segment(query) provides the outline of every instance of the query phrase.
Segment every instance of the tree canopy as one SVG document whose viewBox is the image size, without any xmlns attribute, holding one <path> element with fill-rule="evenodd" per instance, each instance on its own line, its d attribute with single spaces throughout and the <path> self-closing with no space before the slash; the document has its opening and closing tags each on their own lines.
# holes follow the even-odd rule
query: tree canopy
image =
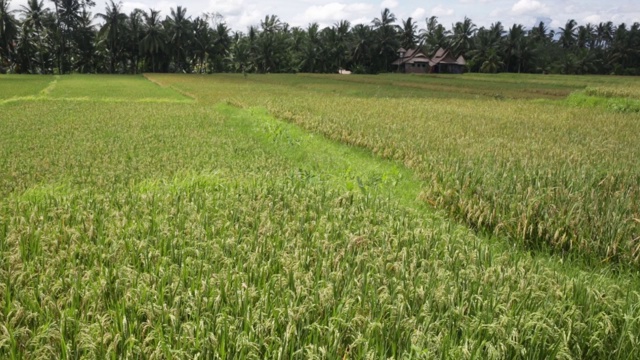
<svg viewBox="0 0 640 360">
<path fill-rule="evenodd" d="M 392 71 L 398 48 L 421 48 L 427 55 L 433 55 L 440 47 L 449 49 L 455 56 L 462 55 L 467 59 L 467 72 L 505 72 L 640 75 L 640 23 L 615 25 L 611 21 L 594 24 L 579 24 L 572 18 L 555 31 L 542 22 L 530 28 L 516 23 L 506 29 L 500 21 L 488 27 L 479 27 L 467 17 L 447 28 L 434 16 L 423 19 L 399 19 L 387 8 L 368 24 L 351 25 L 346 19 L 324 28 L 314 22 L 305 27 L 292 27 L 275 15 L 267 15 L 259 24 L 249 27 L 246 32 L 232 30 L 219 14 L 205 14 L 195 17 L 189 15 L 186 8 L 178 6 L 167 15 L 153 9 L 137 9 L 129 14 L 122 13 L 122 4 L 109 0 L 101 13 L 91 14 L 96 2 L 88 0 L 50 0 L 53 9 L 48 8 L 42 0 L 31 0 L 18 11 L 10 11 L 9 0 L 0 0 L 0 72 L 49 74 L 80 73 L 124 73 L 157 72 L 206 73 L 215 72 L 302 72 L 333 73 L 344 67 L 356 73 L 376 73 Z"/>
</svg>

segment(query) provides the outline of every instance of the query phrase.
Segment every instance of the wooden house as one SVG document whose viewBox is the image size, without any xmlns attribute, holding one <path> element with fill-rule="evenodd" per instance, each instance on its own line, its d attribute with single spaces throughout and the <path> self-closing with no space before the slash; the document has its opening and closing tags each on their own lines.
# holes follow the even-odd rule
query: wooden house
<svg viewBox="0 0 640 360">
<path fill-rule="evenodd" d="M 399 58 L 392 63 L 397 72 L 408 73 L 446 73 L 459 74 L 463 73 L 466 62 L 463 56 L 453 57 L 449 50 L 440 48 L 432 58 L 427 57 L 420 49 L 412 49 L 406 50 L 401 47 L 398 51 Z"/>
<path fill-rule="evenodd" d="M 466 61 L 462 55 L 456 58 L 447 50 L 440 48 L 436 53 L 434 57 L 430 59 L 429 63 L 430 67 L 430 73 L 441 73 L 462 74 L 464 70 L 464 66 L 466 65 Z"/>
<path fill-rule="evenodd" d="M 427 73 L 429 69 L 429 59 L 421 50 L 417 49 L 412 49 L 406 50 L 401 47 L 398 51 L 399 58 L 392 63 L 397 70 L 397 71 L 405 73 Z"/>
</svg>

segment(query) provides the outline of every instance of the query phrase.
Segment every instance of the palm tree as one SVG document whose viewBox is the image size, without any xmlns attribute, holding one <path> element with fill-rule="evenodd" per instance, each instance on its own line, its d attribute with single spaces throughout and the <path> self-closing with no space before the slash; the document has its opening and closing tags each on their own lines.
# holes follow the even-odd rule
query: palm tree
<svg viewBox="0 0 640 360">
<path fill-rule="evenodd" d="M 561 32 L 560 38 L 559 40 L 561 44 L 564 49 L 568 49 L 574 46 L 576 42 L 576 36 L 577 38 L 576 31 L 577 31 L 576 26 L 577 24 L 575 20 L 571 19 L 566 24 L 564 28 L 560 28 Z"/>
<path fill-rule="evenodd" d="M 81 11 L 80 21 L 78 23 L 77 28 L 73 35 L 74 36 L 75 52 L 75 57 L 74 68 L 83 73 L 91 72 L 95 70 L 95 46 L 96 32 L 92 23 L 93 17 L 84 7 Z"/>
<path fill-rule="evenodd" d="M 335 24 L 334 25 L 335 40 L 330 48 L 334 49 L 334 54 L 337 68 L 342 68 L 345 64 L 348 51 L 348 43 L 349 37 L 350 21 L 343 20 Z"/>
<path fill-rule="evenodd" d="M 577 31 L 576 40 L 577 47 L 581 49 L 589 48 L 592 49 L 593 47 L 595 35 L 593 26 L 590 23 L 585 26 L 579 26 Z"/>
<path fill-rule="evenodd" d="M 124 36 L 126 33 L 126 27 L 127 15 L 121 12 L 121 3 L 116 4 L 113 0 L 110 0 L 110 6 L 108 3 L 105 14 L 99 13 L 95 16 L 105 21 L 99 32 L 99 36 L 106 42 L 106 46 L 109 53 L 109 72 L 114 74 L 116 61 L 118 61 L 122 51 L 124 41 Z"/>
<path fill-rule="evenodd" d="M 176 72 L 183 71 L 187 71 L 187 53 L 193 33 L 190 18 L 186 14 L 187 9 L 180 6 L 175 9 L 171 9 L 171 16 L 168 20 L 169 32 L 169 44 L 173 51 L 173 58 Z"/>
<path fill-rule="evenodd" d="M 22 4 L 22 12 L 24 16 L 23 27 L 24 28 L 23 33 L 25 32 L 26 28 L 31 29 L 38 42 L 38 49 L 37 49 L 39 61 L 39 68 L 41 73 L 45 72 L 44 50 L 43 39 L 45 35 L 44 31 L 45 27 L 43 22 L 46 11 L 44 7 L 44 2 L 41 0 L 29 0 L 26 6 Z"/>
<path fill-rule="evenodd" d="M 140 50 L 143 54 L 151 57 L 151 66 L 152 72 L 157 71 L 156 64 L 156 56 L 162 51 L 163 51 L 167 40 L 160 21 L 160 13 L 158 10 L 150 9 L 148 14 L 146 13 L 143 14 L 144 20 L 144 25 L 143 36 L 140 42 Z"/>
<path fill-rule="evenodd" d="M 227 60 L 232 44 L 232 40 L 229 34 L 230 30 L 224 22 L 218 22 L 215 29 L 213 31 L 213 46 L 210 47 L 209 52 L 209 57 L 213 63 L 213 71 L 226 71 L 228 68 Z"/>
<path fill-rule="evenodd" d="M 514 71 L 516 68 L 518 73 L 521 71 L 521 57 L 520 59 L 521 48 L 525 40 L 525 32 L 523 26 L 514 24 L 509 30 L 504 43 L 504 49 L 506 61 L 507 71 Z M 517 65 L 515 68 L 511 65 L 515 63 Z"/>
<path fill-rule="evenodd" d="M 237 36 L 235 40 L 233 40 L 228 57 L 235 71 L 245 73 L 251 71 L 253 67 L 252 60 L 252 56 L 251 45 L 248 37 L 243 37 Z"/>
<path fill-rule="evenodd" d="M 603 23 L 604 22 L 599 23 L 596 29 L 596 34 L 598 47 L 603 48 L 607 48 L 611 43 L 613 39 L 614 29 L 613 23 L 610 20 L 609 22 Z"/>
<path fill-rule="evenodd" d="M 193 61 L 196 65 L 198 72 L 202 73 L 206 71 L 205 65 L 210 49 L 213 45 L 212 35 L 212 30 L 210 29 L 208 21 L 198 16 L 193 22 Z"/>
<path fill-rule="evenodd" d="M 449 31 L 446 30 L 443 25 L 438 23 L 436 16 L 432 16 L 426 20 L 426 30 L 420 30 L 421 43 L 426 45 L 428 52 L 432 55 L 440 48 L 449 48 L 449 38 L 448 40 Z"/>
<path fill-rule="evenodd" d="M 476 27 L 472 20 L 467 17 L 466 16 L 462 22 L 457 22 L 453 27 L 453 33 L 451 39 L 451 49 L 454 54 L 459 55 L 464 54 L 471 49 L 472 39 L 476 31 Z"/>
<path fill-rule="evenodd" d="M 505 33 L 504 28 L 501 22 L 497 22 L 495 23 L 494 23 L 490 26 L 489 31 L 493 40 L 493 41 L 497 43 L 501 41 Z"/>
<path fill-rule="evenodd" d="M 321 50 L 321 43 L 320 38 L 319 27 L 318 23 L 313 23 L 309 24 L 306 33 L 303 50 L 303 56 L 302 61 L 300 65 L 301 71 L 306 72 L 312 72 L 310 73 L 317 71 L 316 66 L 319 61 L 319 57 Z"/>
<path fill-rule="evenodd" d="M 273 15 L 266 15 L 260 26 L 262 30 L 258 33 L 256 28 L 250 28 L 249 34 L 254 51 L 254 64 L 259 72 L 274 72 L 289 71 L 290 66 L 287 62 L 287 43 L 289 40 L 289 28 L 287 24 L 281 22 L 277 16 Z"/>
<path fill-rule="evenodd" d="M 141 41 L 144 35 L 144 11 L 136 8 L 129 15 L 126 28 L 127 50 L 128 55 L 130 58 L 129 63 L 131 70 L 134 74 L 138 72 L 141 51 L 140 46 Z"/>
<path fill-rule="evenodd" d="M 403 48 L 407 49 L 411 49 L 416 47 L 417 33 L 416 35 L 417 29 L 417 25 L 410 16 L 407 20 L 402 20 L 402 25 L 399 30 L 400 30 L 400 44 Z"/>
<path fill-rule="evenodd" d="M 376 37 L 376 44 L 378 51 L 378 59 L 382 60 L 381 68 L 385 71 L 389 71 L 389 62 L 390 58 L 394 57 L 399 46 L 397 35 L 395 28 L 392 24 L 396 21 L 395 15 L 387 8 L 382 10 L 380 18 L 375 18 L 372 22 L 374 28 Z"/>
<path fill-rule="evenodd" d="M 260 25 L 263 33 L 267 33 L 272 34 L 282 30 L 283 26 L 283 25 L 279 18 L 275 15 L 267 15 L 264 20 L 262 20 Z"/>
<path fill-rule="evenodd" d="M 70 35 L 76 30 L 78 24 L 81 20 L 81 11 L 84 7 L 84 2 L 82 3 L 78 0 L 51 0 L 54 2 L 58 28 L 59 50 L 58 67 L 60 73 L 65 73 L 70 70 L 69 55 L 67 52 L 67 46 L 70 50 L 73 45 L 68 43 Z"/>
<path fill-rule="evenodd" d="M 494 73 L 501 69 L 502 63 L 499 52 L 501 43 L 500 42 L 501 38 L 496 36 L 496 28 L 492 26 L 490 29 L 479 29 L 474 39 L 474 49 L 469 52 L 468 55 L 471 59 L 470 64 L 472 66 L 472 70 L 479 70 L 483 72 L 489 72 Z"/>
<path fill-rule="evenodd" d="M 371 28 L 361 24 L 357 24 L 352 30 L 353 43 L 352 48 L 352 57 L 353 61 L 356 66 L 355 72 L 366 72 L 365 68 L 367 64 L 370 64 L 371 58 L 371 47 L 373 34 Z"/>
<path fill-rule="evenodd" d="M 505 65 L 501 60 L 496 48 L 490 48 L 488 51 L 486 56 L 480 68 L 480 71 L 486 73 L 495 73 Z"/>
<path fill-rule="evenodd" d="M 18 27 L 16 19 L 13 17 L 12 12 L 9 8 L 9 0 L 0 0 L 0 67 L 4 65 L 9 66 L 13 61 L 15 42 L 18 36 Z"/>
</svg>

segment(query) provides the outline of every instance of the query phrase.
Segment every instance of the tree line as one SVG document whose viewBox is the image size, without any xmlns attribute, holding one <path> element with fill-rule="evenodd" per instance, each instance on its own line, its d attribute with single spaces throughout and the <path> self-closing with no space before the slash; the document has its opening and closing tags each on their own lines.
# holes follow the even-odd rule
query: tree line
<svg viewBox="0 0 640 360">
<path fill-rule="evenodd" d="M 448 29 L 434 16 L 426 18 L 422 30 L 413 18 L 399 19 L 387 8 L 368 25 L 358 24 L 353 26 L 345 19 L 323 29 L 315 22 L 304 28 L 291 26 L 274 15 L 267 15 L 258 25 L 249 27 L 246 32 L 232 31 L 220 15 L 208 13 L 192 18 L 184 7 L 178 6 L 165 15 L 156 10 L 135 9 L 129 14 L 123 13 L 121 4 L 110 0 L 103 11 L 94 15 L 90 12 L 95 6 L 94 0 L 51 0 L 53 8 L 46 7 L 43 0 L 30 0 L 18 10 L 10 11 L 9 0 L 0 0 L 0 72 L 43 74 L 172 72 L 191 73 L 232 72 L 303 72 L 332 73 L 341 68 L 349 69 L 356 73 L 376 73 L 392 71 L 398 48 L 420 48 L 431 57 L 439 48 L 450 49 L 455 56 L 462 55 L 468 60 L 467 70 L 474 72 L 515 72 L 540 73 L 640 75 L 640 23 L 630 25 L 608 22 L 580 25 L 574 20 L 567 21 L 565 26 L 554 31 L 543 23 L 529 29 L 517 23 L 506 29 L 499 21 L 488 27 L 479 27 L 466 17 Z"/>
</svg>

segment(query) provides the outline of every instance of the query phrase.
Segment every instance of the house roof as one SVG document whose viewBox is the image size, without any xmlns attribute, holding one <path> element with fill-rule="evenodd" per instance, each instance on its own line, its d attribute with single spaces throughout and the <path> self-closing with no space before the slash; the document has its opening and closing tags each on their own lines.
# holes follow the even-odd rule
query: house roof
<svg viewBox="0 0 640 360">
<path fill-rule="evenodd" d="M 399 65 L 407 63 L 411 64 L 414 63 L 420 63 L 424 62 L 425 63 L 429 62 L 429 58 L 419 49 L 407 49 L 403 58 L 399 58 L 392 63 L 392 65 Z M 397 52 L 401 52 L 405 49 L 401 48 Z"/>
<path fill-rule="evenodd" d="M 457 59 L 453 57 L 449 51 L 442 48 L 441 47 L 431 59 L 418 49 L 412 49 L 406 50 L 404 57 L 396 59 L 391 65 L 395 65 L 419 63 L 429 63 L 430 66 L 434 66 L 438 64 L 447 64 L 466 65 L 466 61 L 461 54 Z M 397 52 L 404 52 L 404 48 L 400 48 Z"/>
<path fill-rule="evenodd" d="M 449 64 L 462 65 L 466 65 L 466 61 L 461 54 L 457 59 L 453 57 L 449 50 L 446 50 L 440 47 L 436 53 L 434 57 L 429 60 L 430 66 L 434 66 L 438 64 Z"/>
</svg>

